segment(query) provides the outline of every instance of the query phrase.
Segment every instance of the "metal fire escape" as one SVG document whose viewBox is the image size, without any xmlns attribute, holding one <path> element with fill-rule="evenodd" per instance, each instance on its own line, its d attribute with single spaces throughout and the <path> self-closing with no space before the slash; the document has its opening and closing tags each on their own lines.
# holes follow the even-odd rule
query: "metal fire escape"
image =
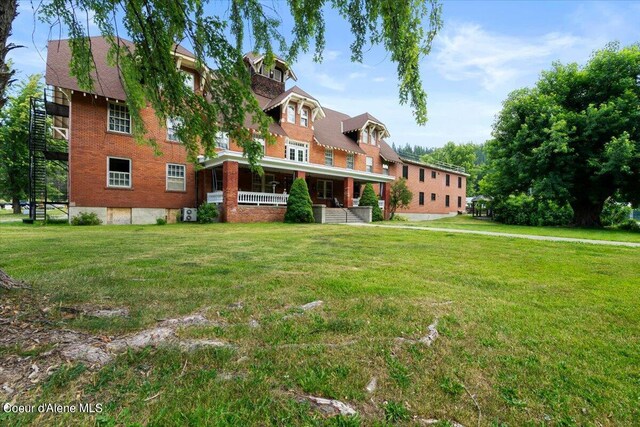
<svg viewBox="0 0 640 427">
<path fill-rule="evenodd" d="M 29 145 L 30 160 L 29 179 L 29 218 L 26 222 L 43 221 L 48 219 L 49 212 L 53 211 L 68 217 L 68 155 L 69 123 L 69 96 L 58 88 L 46 88 L 43 98 L 31 98 Z"/>
</svg>

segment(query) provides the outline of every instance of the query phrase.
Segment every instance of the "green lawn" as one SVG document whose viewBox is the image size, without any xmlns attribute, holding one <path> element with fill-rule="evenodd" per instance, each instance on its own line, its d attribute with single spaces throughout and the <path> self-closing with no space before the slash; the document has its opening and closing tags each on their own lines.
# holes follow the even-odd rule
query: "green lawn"
<svg viewBox="0 0 640 427">
<path fill-rule="evenodd" d="M 110 335 L 151 327 L 158 319 L 187 314 L 209 307 L 208 317 L 224 325 L 182 329 L 181 335 L 225 340 L 238 346 L 235 350 L 210 349 L 187 354 L 171 347 L 124 354 L 96 373 L 77 366 L 65 367 L 20 401 L 67 403 L 77 400 L 105 404 L 102 415 L 0 415 L 1 425 L 215 425 L 219 426 L 270 425 L 412 425 L 412 417 L 455 420 L 467 426 L 477 425 L 477 408 L 465 390 L 474 395 L 482 412 L 481 425 L 634 425 L 640 420 L 640 249 L 394 229 L 339 226 L 267 224 L 238 225 L 218 224 L 203 226 L 186 224 L 162 226 L 112 226 L 90 227 L 3 225 L 0 229 L 0 267 L 13 276 L 31 282 L 34 291 L 14 291 L 3 299 L 50 298 L 50 320 L 59 327 Z M 357 418 L 325 419 L 295 398 L 302 393 L 339 399 L 352 405 L 361 413 Z M 129 319 L 99 320 L 85 318 L 65 319 L 57 308 L 87 303 L 132 309 Z M 395 337 L 420 338 L 436 318 L 440 337 L 432 346 L 395 343 Z M 283 319 L 299 305 L 323 299 L 323 307 Z M 371 396 L 364 390 L 372 375 L 378 378 L 378 389 Z M 227 306 L 240 300 L 245 306 L 238 311 Z M 257 329 L 247 326 L 251 318 L 261 323 Z"/>
<path fill-rule="evenodd" d="M 640 233 L 631 232 L 609 228 L 598 229 L 563 227 L 542 227 L 511 225 L 507 225 L 488 220 L 474 218 L 468 215 L 457 216 L 427 221 L 410 221 L 406 222 L 394 221 L 387 221 L 382 224 L 387 225 L 401 225 L 458 229 L 521 234 L 587 239 L 632 242 L 640 242 Z"/>
</svg>

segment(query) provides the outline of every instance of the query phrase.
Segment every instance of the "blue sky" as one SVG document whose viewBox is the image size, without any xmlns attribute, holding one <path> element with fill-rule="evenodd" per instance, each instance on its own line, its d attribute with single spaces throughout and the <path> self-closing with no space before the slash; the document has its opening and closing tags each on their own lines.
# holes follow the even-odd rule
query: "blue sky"
<svg viewBox="0 0 640 427">
<path fill-rule="evenodd" d="M 448 142 L 483 142 L 490 137 L 493 121 L 508 93 L 517 88 L 534 85 L 541 70 L 548 69 L 553 61 L 585 63 L 593 50 L 601 48 L 608 42 L 616 40 L 624 45 L 640 42 L 640 2 L 602 2 L 444 1 L 443 6 L 444 27 L 435 40 L 431 54 L 422 61 L 422 77 L 428 96 L 429 123 L 420 127 L 414 122 L 410 109 L 398 103 L 396 67 L 381 46 L 368 47 L 362 64 L 351 63 L 349 47 L 352 40 L 347 23 L 329 9 L 326 13 L 327 41 L 323 64 L 312 62 L 312 53 L 302 55 L 292 66 L 299 79 L 296 84 L 315 96 L 325 106 L 353 115 L 369 112 L 385 123 L 391 132 L 390 142 L 437 147 Z M 15 67 L 24 75 L 43 71 L 47 37 L 58 38 L 57 29 L 51 34 L 48 26 L 34 21 L 31 1 L 19 0 L 20 15 L 15 22 L 12 41 L 27 48 L 13 51 L 10 55 Z M 283 20 L 283 33 L 291 26 L 285 2 L 270 1 Z M 226 2 L 212 2 L 212 13 L 225 14 Z"/>
</svg>

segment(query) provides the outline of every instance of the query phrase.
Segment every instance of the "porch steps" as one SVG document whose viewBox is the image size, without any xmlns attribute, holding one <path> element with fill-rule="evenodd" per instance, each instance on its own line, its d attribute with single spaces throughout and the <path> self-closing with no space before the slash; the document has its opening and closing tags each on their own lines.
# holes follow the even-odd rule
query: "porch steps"
<svg viewBox="0 0 640 427">
<path fill-rule="evenodd" d="M 347 209 L 337 208 L 325 208 L 325 223 L 334 223 L 332 224 L 341 223 L 363 223 L 364 221 L 354 214 L 354 213 Z"/>
</svg>

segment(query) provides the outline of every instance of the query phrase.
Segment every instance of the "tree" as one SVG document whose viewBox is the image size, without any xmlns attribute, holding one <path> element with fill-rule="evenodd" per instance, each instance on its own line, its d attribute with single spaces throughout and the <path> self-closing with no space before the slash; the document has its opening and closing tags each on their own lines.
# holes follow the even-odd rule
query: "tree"
<svg viewBox="0 0 640 427">
<path fill-rule="evenodd" d="M 406 179 L 400 178 L 393 183 L 390 190 L 390 219 L 393 219 L 395 213 L 398 208 L 402 209 L 408 207 L 412 199 L 413 194 L 407 186 Z"/>
<path fill-rule="evenodd" d="M 40 7 L 42 19 L 52 25 L 62 25 L 67 28 L 72 52 L 71 73 L 76 77 L 81 88 L 90 92 L 94 84 L 91 40 L 86 37 L 89 16 L 110 44 L 110 58 L 119 68 L 133 124 L 133 132 L 137 139 L 156 143 L 153 139 L 145 139 L 146 131 L 140 110 L 150 104 L 162 124 L 169 118 L 180 118 L 180 126 L 175 130 L 193 162 L 199 154 L 215 157 L 216 133 L 222 129 L 241 146 L 252 167 L 260 172 L 258 161 L 262 155 L 262 148 L 254 139 L 254 134 L 244 126 L 247 116 L 256 124 L 259 136 L 269 143 L 275 139 L 267 130 L 272 119 L 263 112 L 250 89 L 250 75 L 242 60 L 246 28 L 251 30 L 252 49 L 265 54 L 265 66 L 274 66 L 274 49 L 284 53 L 285 59 L 292 63 L 300 53 L 309 51 L 311 41 L 315 43 L 314 60 L 321 61 L 325 43 L 324 8 L 329 5 L 347 20 L 354 37 L 351 47 L 351 59 L 356 62 L 362 61 L 366 43 L 383 45 L 397 65 L 400 104 L 411 104 L 416 121 L 424 125 L 427 119 L 426 98 L 420 75 L 420 61 L 430 53 L 433 39 L 442 26 L 440 5 L 437 0 L 386 1 L 382 0 L 345 0 L 291 1 L 287 3 L 293 19 L 292 37 L 288 44 L 280 30 L 281 21 L 276 13 L 270 13 L 272 6 L 253 0 L 229 0 L 228 16 L 209 15 L 202 0 L 155 1 L 151 0 L 44 0 Z M 206 78 L 203 87 L 206 98 L 186 88 L 172 53 L 177 43 L 190 44 Z M 123 43 L 118 35 L 123 34 L 132 39 L 133 47 Z M 207 65 L 216 70 L 209 73 Z"/>
<path fill-rule="evenodd" d="M 463 144 L 459 144 L 449 141 L 443 147 L 435 148 L 432 152 L 422 156 L 421 160 L 427 163 L 437 161 L 447 163 L 465 168 L 465 172 L 469 174 L 467 181 L 467 195 L 470 196 L 477 194 L 478 190 L 478 177 L 481 173 L 482 165 L 484 161 L 484 144 L 475 144 L 471 142 Z"/>
<path fill-rule="evenodd" d="M 5 107 L 6 99 L 5 95 L 8 87 L 11 83 L 15 71 L 10 66 L 6 61 L 6 56 L 10 50 L 14 49 L 19 46 L 7 43 L 8 39 L 11 34 L 12 23 L 17 15 L 17 0 L 4 0 L 0 2 L 0 110 Z"/>
<path fill-rule="evenodd" d="M 312 202 L 309 193 L 307 185 L 305 180 L 301 178 L 297 178 L 293 182 L 287 202 L 287 208 L 284 221 L 288 223 L 313 223 L 314 219 L 312 207 Z"/>
<path fill-rule="evenodd" d="M 555 63 L 550 71 L 544 72 L 534 88 L 516 90 L 509 95 L 494 125 L 493 136 L 487 147 L 491 164 L 485 180 L 486 187 L 495 198 L 505 198 L 511 194 L 528 193 L 538 198 L 553 200 L 561 206 L 568 202 L 573 210 L 573 224 L 579 226 L 600 226 L 600 216 L 605 200 L 617 193 L 623 200 L 636 204 L 640 201 L 640 107 L 640 46 L 636 45 L 620 48 L 618 44 L 609 44 L 603 49 L 594 53 L 586 65 Z"/>
<path fill-rule="evenodd" d="M 375 192 L 371 183 L 366 183 L 359 200 L 359 206 L 372 206 L 372 221 L 380 221 L 384 220 L 384 217 L 382 211 L 379 206 L 378 198 Z"/>
<path fill-rule="evenodd" d="M 6 197 L 11 199 L 14 213 L 20 213 L 20 200 L 28 193 L 29 179 L 29 126 L 30 98 L 41 95 L 43 88 L 40 75 L 32 75 L 25 81 L 19 83 L 16 95 L 9 98 L 5 108 L 0 111 L 0 197 Z"/>
</svg>

